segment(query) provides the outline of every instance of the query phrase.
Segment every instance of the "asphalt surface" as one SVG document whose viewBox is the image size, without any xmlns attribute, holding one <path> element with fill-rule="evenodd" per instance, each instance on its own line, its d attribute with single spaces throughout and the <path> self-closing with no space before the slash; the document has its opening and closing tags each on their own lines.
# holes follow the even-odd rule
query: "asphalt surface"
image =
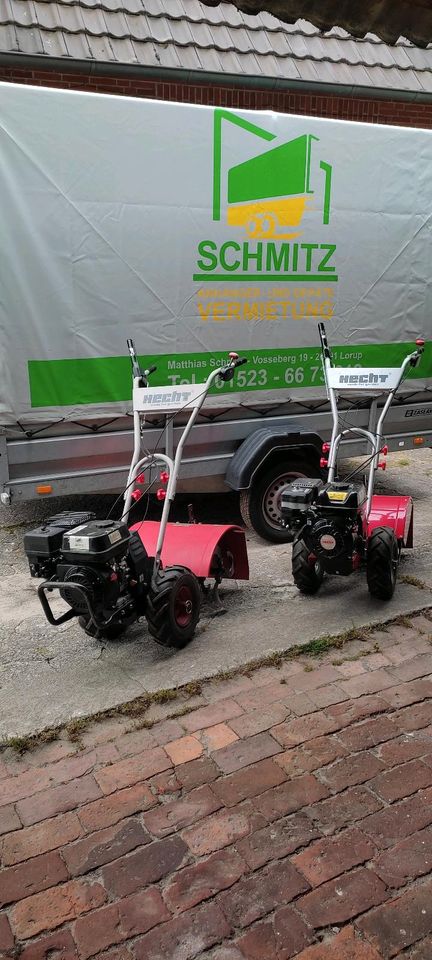
<svg viewBox="0 0 432 960">
<path fill-rule="evenodd" d="M 206 677 L 326 634 L 343 633 L 350 627 L 381 622 L 431 605 L 432 582 L 432 450 L 389 455 L 387 472 L 380 474 L 376 492 L 411 494 L 415 499 L 414 550 L 403 552 L 400 568 L 401 581 L 391 602 L 383 603 L 369 597 L 363 572 L 347 578 L 327 577 L 317 597 L 302 597 L 292 582 L 289 545 L 270 545 L 248 534 L 251 577 L 249 583 L 229 583 L 220 590 L 227 615 L 212 618 L 205 609 L 193 641 L 184 651 L 168 651 L 156 645 L 147 632 L 145 622 L 134 625 L 120 641 L 102 643 L 87 637 L 74 621 L 55 629 L 46 622 L 36 594 L 38 582 L 30 578 L 22 544 L 24 532 L 60 509 L 94 509 L 102 517 L 113 499 L 46 501 L 13 508 L 0 508 L 0 740 L 38 730 L 111 707 L 147 692 L 167 688 Z M 222 497 L 197 500 L 197 516 L 203 521 L 238 521 L 235 497 Z M 424 583 L 423 588 L 402 581 L 407 575 Z M 185 520 L 186 504 L 178 504 L 177 517 Z"/>
</svg>

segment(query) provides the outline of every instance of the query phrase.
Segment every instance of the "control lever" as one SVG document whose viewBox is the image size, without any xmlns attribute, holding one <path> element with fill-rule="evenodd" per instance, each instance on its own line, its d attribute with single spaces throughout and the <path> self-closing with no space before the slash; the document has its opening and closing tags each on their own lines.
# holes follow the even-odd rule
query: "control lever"
<svg viewBox="0 0 432 960">
<path fill-rule="evenodd" d="M 234 376 L 234 372 L 236 367 L 240 366 L 248 362 L 247 357 L 240 358 L 237 353 L 231 352 L 229 355 L 230 359 L 230 363 L 226 367 L 222 367 L 219 371 L 219 376 L 222 381 L 227 382 L 232 380 Z"/>
</svg>

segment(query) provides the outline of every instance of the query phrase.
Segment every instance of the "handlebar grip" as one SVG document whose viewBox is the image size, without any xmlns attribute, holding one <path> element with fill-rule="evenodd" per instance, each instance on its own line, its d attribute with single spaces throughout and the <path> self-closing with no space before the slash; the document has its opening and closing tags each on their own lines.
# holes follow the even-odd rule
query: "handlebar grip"
<svg viewBox="0 0 432 960">
<path fill-rule="evenodd" d="M 248 362 L 248 358 L 244 357 L 240 358 L 239 358 L 234 361 L 233 366 L 236 367 L 246 364 Z"/>
<path fill-rule="evenodd" d="M 152 365 L 146 372 L 147 375 L 150 375 L 158 370 L 156 365 Z"/>
</svg>

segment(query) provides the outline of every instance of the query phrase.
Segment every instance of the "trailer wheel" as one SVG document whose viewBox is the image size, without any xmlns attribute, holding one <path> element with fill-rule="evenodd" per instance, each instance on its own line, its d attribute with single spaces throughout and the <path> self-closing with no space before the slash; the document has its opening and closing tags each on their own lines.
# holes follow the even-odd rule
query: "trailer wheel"
<svg viewBox="0 0 432 960">
<path fill-rule="evenodd" d="M 264 539 L 270 542 L 278 543 L 291 542 L 293 537 L 289 530 L 282 525 L 281 510 L 281 496 L 284 489 L 291 481 L 300 477 L 315 476 L 319 471 L 306 462 L 300 461 L 276 464 L 265 472 L 259 475 L 252 483 L 250 490 L 240 491 L 240 511 L 244 523 Z"/>
<path fill-rule="evenodd" d="M 315 594 L 319 589 L 322 583 L 324 574 L 321 563 L 312 555 L 310 550 L 302 539 L 298 539 L 294 541 L 292 555 L 292 570 L 294 582 L 301 593 L 309 595 Z"/>
<path fill-rule="evenodd" d="M 386 527 L 377 527 L 372 532 L 367 545 L 367 552 L 366 573 L 369 592 L 374 597 L 381 600 L 390 600 L 395 590 L 400 549 L 393 529 Z"/>
<path fill-rule="evenodd" d="M 199 582 L 193 573 L 185 567 L 175 566 L 160 571 L 152 581 L 148 595 L 146 614 L 149 632 L 156 641 L 163 646 L 181 649 L 192 639 L 200 616 L 201 594 Z"/>
</svg>

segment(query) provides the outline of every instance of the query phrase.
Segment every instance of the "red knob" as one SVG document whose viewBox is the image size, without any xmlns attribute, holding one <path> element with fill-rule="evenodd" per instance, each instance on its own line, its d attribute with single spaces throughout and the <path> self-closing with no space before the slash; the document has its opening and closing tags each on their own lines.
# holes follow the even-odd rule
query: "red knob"
<svg viewBox="0 0 432 960">
<path fill-rule="evenodd" d="M 132 492 L 131 496 L 133 501 L 134 500 L 136 502 L 140 500 L 142 496 L 142 492 L 140 490 L 136 489 Z"/>
<path fill-rule="evenodd" d="M 230 352 L 229 355 L 230 360 L 237 360 L 239 357 L 238 353 L 234 352 Z"/>
<path fill-rule="evenodd" d="M 422 338 L 417 338 L 415 342 L 418 347 L 423 347 L 425 344 L 425 340 Z"/>
<path fill-rule="evenodd" d="M 380 461 L 378 465 L 378 467 L 384 471 L 386 468 L 386 461 Z"/>
<path fill-rule="evenodd" d="M 140 484 L 144 484 L 145 482 L 145 475 L 142 473 L 136 477 L 136 482 Z"/>
<path fill-rule="evenodd" d="M 169 473 L 166 471 L 162 471 L 160 474 L 160 481 L 165 484 L 168 482 L 169 478 Z"/>
<path fill-rule="evenodd" d="M 323 468 L 327 467 L 328 465 L 328 460 L 325 458 L 321 458 L 320 461 L 320 467 Z"/>
<path fill-rule="evenodd" d="M 324 453 L 328 453 L 330 449 L 330 445 L 328 442 L 324 442 L 322 445 L 322 452 Z"/>
<path fill-rule="evenodd" d="M 384 445 L 381 450 L 381 451 L 384 456 L 387 456 L 388 452 L 388 445 Z"/>
<path fill-rule="evenodd" d="M 159 501 L 163 501 L 166 497 L 166 492 L 164 489 L 160 488 L 159 488 L 156 493 L 156 496 Z"/>
</svg>

